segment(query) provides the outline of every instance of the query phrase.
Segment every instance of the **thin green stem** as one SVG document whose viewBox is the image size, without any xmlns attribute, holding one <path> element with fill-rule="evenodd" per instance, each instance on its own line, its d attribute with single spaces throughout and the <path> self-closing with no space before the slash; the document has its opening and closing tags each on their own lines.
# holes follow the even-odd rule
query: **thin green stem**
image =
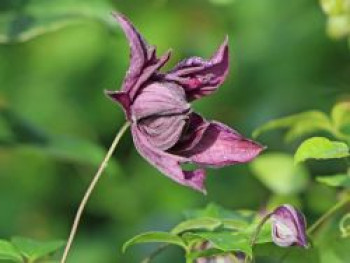
<svg viewBox="0 0 350 263">
<path fill-rule="evenodd" d="M 129 122 L 126 122 L 121 128 L 116 135 L 104 159 L 99 167 L 88 188 L 85 193 L 76 213 L 72 227 L 69 236 L 63 255 L 61 259 L 60 263 L 65 263 L 76 233 L 77 229 L 79 225 L 82 214 L 91 194 L 93 191 L 103 172 L 107 166 L 108 162 L 112 155 L 121 138 L 129 126 Z"/>
<path fill-rule="evenodd" d="M 263 226 L 266 222 L 272 215 L 272 213 L 268 213 L 270 214 L 265 215 L 262 220 L 261 220 L 256 228 L 256 229 L 253 234 L 250 242 L 251 246 L 252 247 L 253 247 Z"/>
<path fill-rule="evenodd" d="M 339 210 L 344 206 L 350 202 L 350 196 L 346 196 L 345 198 L 341 200 L 337 203 L 324 214 L 312 225 L 309 228 L 307 232 L 308 236 L 312 234 L 325 222 Z"/>
</svg>

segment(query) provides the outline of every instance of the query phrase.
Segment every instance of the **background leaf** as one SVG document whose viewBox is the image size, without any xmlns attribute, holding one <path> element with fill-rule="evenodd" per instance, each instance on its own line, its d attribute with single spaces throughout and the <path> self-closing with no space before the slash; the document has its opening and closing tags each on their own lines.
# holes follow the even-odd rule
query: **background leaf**
<svg viewBox="0 0 350 263">
<path fill-rule="evenodd" d="M 282 262 L 285 263 L 320 263 L 320 261 L 317 249 L 311 248 L 308 249 L 296 247 L 291 247 L 285 248 L 279 247 L 273 244 L 261 244 L 254 247 L 254 253 L 257 262 L 261 262 L 278 263 Z"/>
<path fill-rule="evenodd" d="M 285 141 L 291 141 L 301 137 L 307 135 L 320 131 L 325 131 L 329 132 L 332 130 L 332 126 L 328 116 L 321 112 L 317 111 L 309 111 L 293 115 L 270 121 L 256 129 L 253 133 L 253 137 L 255 138 L 268 131 L 282 128 L 287 129 L 285 137 Z"/>
<path fill-rule="evenodd" d="M 251 169 L 257 178 L 267 187 L 273 192 L 277 194 L 281 194 L 285 195 L 298 193 L 302 191 L 306 186 L 308 182 L 309 176 L 308 172 L 303 165 L 295 165 L 294 162 L 293 157 L 287 154 L 279 153 L 269 153 L 260 156 L 250 164 Z"/>
<path fill-rule="evenodd" d="M 222 232 L 205 232 L 191 233 L 191 235 L 199 237 L 205 240 L 205 241 L 209 241 L 213 248 L 216 248 L 225 252 L 238 251 L 239 251 L 243 252 L 249 256 L 253 255 L 252 254 L 252 250 L 250 244 L 250 240 L 248 236 L 241 233 L 233 233 L 224 231 Z"/>
<path fill-rule="evenodd" d="M 132 238 L 126 242 L 124 244 L 122 249 L 124 253 L 130 246 L 141 243 L 167 243 L 179 246 L 186 249 L 186 245 L 181 238 L 174 234 L 169 233 L 165 232 L 148 232 L 146 233 L 140 234 Z"/>
<path fill-rule="evenodd" d="M 335 105 L 332 110 L 331 114 L 332 120 L 336 129 L 341 133 L 346 134 L 344 135 L 350 136 L 350 102 L 346 101 L 347 102 L 342 102 Z"/>
<path fill-rule="evenodd" d="M 185 232 L 185 231 L 203 229 L 210 231 L 212 231 L 219 227 L 222 223 L 220 220 L 212 218 L 194 218 L 196 219 L 192 219 L 184 221 L 180 223 L 171 230 L 171 233 L 176 235 Z"/>
<path fill-rule="evenodd" d="M 106 150 L 102 148 L 98 145 L 82 138 L 49 134 L 34 125 L 13 111 L 7 108 L 0 108 L 0 132 L 2 125 L 6 130 L 6 134 L 0 134 L 0 145 L 12 148 L 16 150 L 42 154 L 73 163 L 86 164 L 92 165 L 96 167 L 100 164 L 106 154 Z M 118 172 L 119 168 L 115 160 L 111 159 L 106 171 L 107 173 L 114 174 Z"/>
<path fill-rule="evenodd" d="M 0 260 L 4 260 L 14 262 L 20 262 L 24 263 L 24 261 L 20 253 L 16 247 L 14 247 L 14 245 L 9 242 L 5 240 L 0 240 Z"/>
<path fill-rule="evenodd" d="M 12 0 L 2 0 L 7 7 L 6 11 L 1 13 L 0 20 L 0 43 L 24 42 L 43 34 L 57 30 L 70 25 L 83 22 L 87 20 L 94 20 L 109 25 L 111 20 L 110 13 L 113 9 L 108 1 L 100 0 L 89 0 L 85 1 L 79 0 L 72 1 L 68 0 L 62 0 L 58 2 L 54 1 L 37 0 L 25 1 L 17 1 L 11 4 Z"/>
<path fill-rule="evenodd" d="M 13 237 L 11 240 L 12 244 L 18 249 L 25 258 L 29 259 L 30 262 L 33 262 L 54 252 L 63 247 L 65 243 L 64 241 L 50 241 L 42 242 L 27 238 L 23 237 Z"/>
<path fill-rule="evenodd" d="M 295 163 L 303 162 L 308 159 L 326 159 L 343 158 L 349 156 L 349 149 L 347 145 L 343 142 L 331 141 L 329 139 L 322 137 L 314 137 L 304 141 L 298 148 L 296 152 L 294 157 Z"/>
<path fill-rule="evenodd" d="M 350 188 L 350 176 L 346 174 L 335 174 L 337 175 L 325 176 L 320 176 L 316 177 L 316 181 L 331 187 L 341 187 Z"/>
</svg>

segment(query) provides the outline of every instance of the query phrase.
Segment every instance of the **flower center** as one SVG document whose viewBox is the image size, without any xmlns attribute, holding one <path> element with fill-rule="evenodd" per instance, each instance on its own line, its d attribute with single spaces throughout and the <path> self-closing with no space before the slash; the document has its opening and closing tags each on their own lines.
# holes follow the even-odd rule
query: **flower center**
<svg viewBox="0 0 350 263">
<path fill-rule="evenodd" d="M 191 108 L 189 104 L 186 100 L 186 96 L 184 90 L 179 86 L 173 83 L 168 83 L 156 82 L 147 86 L 139 93 L 131 107 L 131 111 L 132 119 L 147 138 L 152 145 L 162 150 L 166 150 L 172 147 L 178 142 L 183 130 L 186 125 Z"/>
</svg>

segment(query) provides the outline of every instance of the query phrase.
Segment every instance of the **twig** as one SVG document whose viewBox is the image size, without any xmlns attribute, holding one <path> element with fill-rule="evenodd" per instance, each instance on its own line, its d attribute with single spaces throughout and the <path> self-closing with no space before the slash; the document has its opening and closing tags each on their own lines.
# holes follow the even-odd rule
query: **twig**
<svg viewBox="0 0 350 263">
<path fill-rule="evenodd" d="M 60 263 L 65 263 L 73 241 L 76 234 L 77 229 L 79 225 L 82 214 L 89 198 L 101 176 L 106 167 L 108 162 L 112 155 L 122 136 L 125 132 L 129 126 L 129 122 L 126 122 L 118 132 L 115 137 L 104 159 L 99 167 L 88 188 L 85 193 L 76 213 L 72 227 L 69 236 L 63 255 L 61 259 Z"/>
</svg>

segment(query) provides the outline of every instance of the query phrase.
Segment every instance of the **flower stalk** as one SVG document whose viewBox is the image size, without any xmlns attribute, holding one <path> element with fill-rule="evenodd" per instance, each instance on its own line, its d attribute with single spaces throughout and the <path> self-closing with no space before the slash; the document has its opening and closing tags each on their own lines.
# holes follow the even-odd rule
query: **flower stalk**
<svg viewBox="0 0 350 263">
<path fill-rule="evenodd" d="M 119 142 L 121 138 L 129 126 L 129 122 L 126 122 L 121 128 L 116 135 L 104 159 L 99 167 L 88 188 L 85 193 L 76 213 L 72 227 L 69 236 L 63 255 L 61 259 L 60 263 L 65 263 L 67 259 L 68 255 L 77 231 L 81 218 L 82 214 L 89 199 L 95 187 L 104 171 L 107 166 L 108 162 L 115 150 L 115 149 Z"/>
<path fill-rule="evenodd" d="M 307 232 L 308 235 L 310 235 L 314 234 L 317 229 L 325 222 L 330 218 L 337 212 L 346 205 L 350 203 L 350 196 L 348 195 L 343 199 L 341 200 L 337 203 L 324 214 L 312 225 L 309 228 Z"/>
</svg>

